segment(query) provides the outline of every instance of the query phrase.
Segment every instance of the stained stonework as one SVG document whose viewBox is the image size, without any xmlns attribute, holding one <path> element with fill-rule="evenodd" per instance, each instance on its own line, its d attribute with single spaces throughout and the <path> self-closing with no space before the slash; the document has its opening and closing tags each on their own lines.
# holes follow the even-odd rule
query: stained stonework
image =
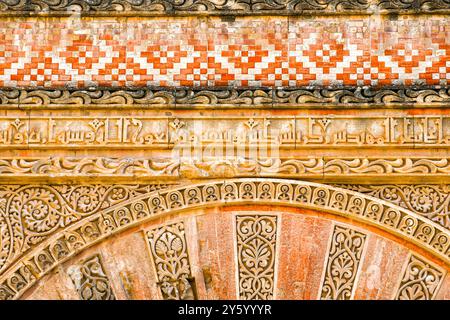
<svg viewBox="0 0 450 320">
<path fill-rule="evenodd" d="M 450 169 L 450 25 L 448 0 L 268 1 L 157 1 L 105 0 L 93 1 L 0 0 L 0 299 L 257 299 L 449 299 L 450 241 L 449 199 Z"/>
</svg>

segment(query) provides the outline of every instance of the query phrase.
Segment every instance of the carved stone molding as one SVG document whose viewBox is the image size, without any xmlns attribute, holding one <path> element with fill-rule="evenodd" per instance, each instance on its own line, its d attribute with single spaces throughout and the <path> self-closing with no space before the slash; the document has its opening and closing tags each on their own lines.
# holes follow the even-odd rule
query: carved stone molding
<svg viewBox="0 0 450 320">
<path fill-rule="evenodd" d="M 236 238 L 238 290 L 238 298 L 246 300 L 268 300 L 273 299 L 275 283 L 275 276 L 276 272 L 275 268 L 276 254 L 277 228 L 277 216 L 269 215 L 236 215 Z"/>
<path fill-rule="evenodd" d="M 85 300 L 115 300 L 115 297 L 111 287 L 110 282 L 104 270 L 100 255 L 96 255 L 85 260 L 78 265 L 71 266 L 68 273 L 79 295 L 80 299 Z"/>
<path fill-rule="evenodd" d="M 9 183 L 47 181 L 63 181 L 68 178 L 81 181 L 94 178 L 106 181 L 110 180 L 124 182 L 144 181 L 164 179 L 173 181 L 180 178 L 200 178 L 270 177 L 308 179 L 323 181 L 347 182 L 364 177 L 366 183 L 394 180 L 399 183 L 402 179 L 412 181 L 449 182 L 450 164 L 450 158 L 427 158 L 423 157 L 405 158 L 362 158 L 358 157 L 350 158 L 329 157 L 307 158 L 215 159 L 208 160 L 161 158 L 154 159 L 137 157 L 130 158 L 84 157 L 46 157 L 41 158 L 6 158 L 0 159 L 0 181 Z"/>
<path fill-rule="evenodd" d="M 387 184 L 389 185 L 337 185 L 335 186 L 363 193 L 387 201 L 400 206 L 425 217 L 443 226 L 450 230 L 450 185 L 435 185 L 431 184 L 409 185 Z"/>
<path fill-rule="evenodd" d="M 35 113 L 23 112 L 10 116 L 0 117 L 0 148 L 35 149 L 84 149 L 89 148 L 140 149 L 145 148 L 178 150 L 181 157 L 188 151 L 192 154 L 191 148 L 211 150 L 242 147 L 269 150 L 290 150 L 310 148 L 393 148 L 402 148 L 425 147 L 446 148 L 450 147 L 450 116 L 440 114 L 428 113 L 421 115 L 407 115 L 403 112 L 392 112 L 388 115 L 359 115 L 326 114 L 309 111 L 303 115 L 277 116 L 243 116 L 217 115 L 171 117 L 154 115 L 122 116 L 105 114 L 85 116 L 66 115 L 36 116 Z"/>
<path fill-rule="evenodd" d="M 181 222 L 165 226 L 147 231 L 146 234 L 158 281 L 158 285 L 165 300 L 191 300 L 196 298 L 195 286 L 191 271 L 184 228 L 184 224 Z"/>
<path fill-rule="evenodd" d="M 20 233 L 23 229 L 13 227 L 22 216 L 2 212 L 2 253 L 7 259 L 0 277 L 0 297 L 4 299 L 17 298 L 35 282 L 53 268 L 87 247 L 123 230 L 157 217 L 198 208 L 239 204 L 254 204 L 283 205 L 316 210 L 346 217 L 382 229 L 419 247 L 450 265 L 450 235 L 447 229 L 415 213 L 387 202 L 357 192 L 315 183 L 290 180 L 279 180 L 251 178 L 214 181 L 172 187 L 135 196 L 128 200 L 102 210 L 60 229 L 29 249 L 25 255 L 21 253 L 19 242 L 24 241 Z M 29 204 L 42 208 L 41 220 L 49 217 L 50 211 L 43 210 L 42 204 L 35 201 Z M 16 257 L 14 263 L 10 257 Z M 14 238 L 18 231 L 19 236 Z"/>
<path fill-rule="evenodd" d="M 194 107 L 215 108 L 241 108 L 245 107 L 256 108 L 298 108 L 307 107 L 328 108 L 337 107 L 348 108 L 357 106 L 361 107 L 376 106 L 380 107 L 431 106 L 448 106 L 450 102 L 450 89 L 446 87 L 408 87 L 400 86 L 398 87 L 384 87 L 380 88 L 370 87 L 322 88 L 301 87 L 227 88 L 153 88 L 149 87 L 137 88 L 62 89 L 52 89 L 36 88 L 20 89 L 4 88 L 0 89 L 0 107 L 43 108 L 80 108 L 80 106 L 88 106 L 98 108 L 110 108 L 114 106 L 126 107 L 159 108 L 190 108 Z"/>
<path fill-rule="evenodd" d="M 212 0 L 188 0 L 177 2 L 166 0 L 142 0 L 138 1 L 124 0 L 99 0 L 95 1 L 75 0 L 61 0 L 57 1 L 41 0 L 14 0 L 10 1 L 2 0 L 0 4 L 0 12 L 5 16 L 30 14 L 49 15 L 68 15 L 77 13 L 83 15 L 115 15 L 122 16 L 137 15 L 148 16 L 171 15 L 261 15 L 269 14 L 288 15 L 325 15 L 348 14 L 363 14 L 412 13 L 444 13 L 450 11 L 450 2 L 446 0 L 357 0 L 295 0 L 281 1 L 259 0 L 255 1 L 243 0 L 227 0 L 220 2 Z"/>
<path fill-rule="evenodd" d="M 398 300 L 432 300 L 437 292 L 440 285 L 444 278 L 445 272 L 431 263 L 423 259 L 411 254 L 409 257 L 408 262 L 402 276 L 399 288 L 398 288 L 395 299 Z"/>
<path fill-rule="evenodd" d="M 349 300 L 352 298 L 353 290 L 366 240 L 366 235 L 351 228 L 335 225 L 331 240 L 321 289 L 320 298 L 324 300 Z"/>
</svg>

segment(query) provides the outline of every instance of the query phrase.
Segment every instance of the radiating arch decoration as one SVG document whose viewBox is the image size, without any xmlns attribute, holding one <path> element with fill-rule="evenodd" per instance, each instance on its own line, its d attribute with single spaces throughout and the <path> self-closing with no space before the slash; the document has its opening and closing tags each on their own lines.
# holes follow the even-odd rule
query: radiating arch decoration
<svg viewBox="0 0 450 320">
<path fill-rule="evenodd" d="M 382 229 L 421 248 L 446 264 L 450 264 L 450 237 L 448 229 L 404 208 L 370 196 L 353 191 L 316 183 L 292 180 L 270 179 L 232 179 L 228 180 L 217 180 L 184 185 L 171 186 L 164 189 L 135 194 L 125 200 L 87 216 L 66 226 L 17 256 L 15 260 L 8 260 L 19 248 L 17 241 L 22 238 L 13 235 L 18 229 L 19 214 L 13 215 L 8 212 L 2 212 L 2 232 L 3 270 L 0 280 L 0 298 L 5 299 L 18 298 L 39 279 L 55 267 L 86 248 L 128 228 L 161 216 L 201 208 L 218 206 L 256 204 L 279 205 L 310 209 L 329 213 L 359 221 L 367 225 Z M 53 211 L 40 211 L 44 213 L 58 215 L 57 208 L 54 204 Z"/>
</svg>

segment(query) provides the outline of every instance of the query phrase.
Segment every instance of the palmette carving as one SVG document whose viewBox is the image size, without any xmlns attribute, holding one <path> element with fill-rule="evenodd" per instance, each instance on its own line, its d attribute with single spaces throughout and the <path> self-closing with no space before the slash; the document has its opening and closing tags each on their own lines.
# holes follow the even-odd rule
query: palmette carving
<svg viewBox="0 0 450 320">
<path fill-rule="evenodd" d="M 373 1 L 365 0 L 310 0 L 306 1 L 292 0 L 285 1 L 275 0 L 226 0 L 222 1 L 208 0 L 184 0 L 180 1 L 158 0 L 140 0 L 136 1 L 128 0 L 98 0 L 94 1 L 76 0 L 59 0 L 55 1 L 45 0 L 36 0 L 32 1 L 22 0 L 1 0 L 0 5 L 0 12 L 10 11 L 19 13 L 30 12 L 38 13 L 45 12 L 50 14 L 68 11 L 67 14 L 77 12 L 85 15 L 103 13 L 115 13 L 119 15 L 132 12 L 149 15 L 171 15 L 179 13 L 187 13 L 191 15 L 202 14 L 243 14 L 247 15 L 277 12 L 284 15 L 289 14 L 295 15 L 305 13 L 326 14 L 355 13 L 390 12 L 430 12 L 450 9 L 450 4 L 448 0 L 380 0 Z"/>
<path fill-rule="evenodd" d="M 161 190 L 145 192 L 96 212 L 62 228 L 36 245 L 32 244 L 26 254 L 20 253 L 22 240 L 20 231 L 16 240 L 13 235 L 16 231 L 17 217 L 2 212 L 2 217 L 8 216 L 12 219 L 11 226 L 2 227 L 2 256 L 16 257 L 17 264 L 13 264 L 8 259 L 0 274 L 0 284 L 4 298 L 17 298 L 38 279 L 64 261 L 85 248 L 112 235 L 156 217 L 192 209 L 230 204 L 264 204 L 285 205 L 331 213 L 360 221 L 365 224 L 383 229 L 420 247 L 446 263 L 450 263 L 450 237 L 447 229 L 415 213 L 384 201 L 353 191 L 304 181 L 250 178 L 211 181 L 195 184 L 174 186 Z M 19 286 L 12 286 L 11 277 L 21 278 Z M 13 186 L 13 191 L 19 188 Z"/>
<path fill-rule="evenodd" d="M 167 300 L 190 300 L 195 299 L 195 289 L 193 286 L 193 280 L 191 272 L 183 223 L 181 222 L 151 230 L 146 233 L 157 276 L 158 280 L 158 285 L 161 291 L 163 298 Z"/>
<path fill-rule="evenodd" d="M 351 299 L 354 285 L 367 236 L 364 234 L 347 227 L 336 225 L 334 228 L 326 264 L 324 277 L 321 289 L 320 299 L 343 300 L 347 300 Z"/>
<path fill-rule="evenodd" d="M 33 246 L 43 241 L 51 235 L 83 218 L 132 198 L 138 195 L 165 188 L 167 185 L 159 185 L 39 185 L 8 185 L 0 186 L 0 272 L 6 263 L 11 263 L 20 255 L 25 253 Z M 64 250 L 59 244 L 55 250 Z"/>
<path fill-rule="evenodd" d="M 101 260 L 100 255 L 96 255 L 87 259 L 78 265 L 71 266 L 68 271 L 68 273 L 79 295 L 80 299 L 85 300 L 116 300 L 112 290 L 110 282 L 104 270 Z"/>
<path fill-rule="evenodd" d="M 375 88 L 367 87 L 329 88 L 293 87 L 279 88 L 221 88 L 217 89 L 177 88 L 114 88 L 90 90 L 86 89 L 22 89 L 4 88 L 0 90 L 0 105 L 5 106 L 37 107 L 41 106 L 50 107 L 64 106 L 65 108 L 84 106 L 108 107 L 116 105 L 125 106 L 136 106 L 148 108 L 166 108 L 170 106 L 174 108 L 191 107 L 197 105 L 214 108 L 221 106 L 232 107 L 254 106 L 260 108 L 277 106 L 278 107 L 300 107 L 304 105 L 327 105 L 347 107 L 362 104 L 399 106 L 429 104 L 446 106 L 450 99 L 450 87 L 418 87 L 409 87 Z"/>
<path fill-rule="evenodd" d="M 443 226 L 450 230 L 450 185 L 435 185 L 431 184 L 423 185 L 397 185 L 389 184 L 387 185 L 337 185 L 337 186 L 369 195 L 398 205 L 423 216 Z"/>
<path fill-rule="evenodd" d="M 407 266 L 402 276 L 400 285 L 397 291 L 395 299 L 398 300 L 432 300 L 435 296 L 442 281 L 445 273 L 439 268 L 419 257 L 412 255 L 410 255 Z"/>
<path fill-rule="evenodd" d="M 276 272 L 275 267 L 277 232 L 277 217 L 266 215 L 238 215 L 236 218 L 236 232 L 238 287 L 238 298 L 248 300 L 268 300 L 273 298 L 274 292 L 274 277 Z"/>
</svg>

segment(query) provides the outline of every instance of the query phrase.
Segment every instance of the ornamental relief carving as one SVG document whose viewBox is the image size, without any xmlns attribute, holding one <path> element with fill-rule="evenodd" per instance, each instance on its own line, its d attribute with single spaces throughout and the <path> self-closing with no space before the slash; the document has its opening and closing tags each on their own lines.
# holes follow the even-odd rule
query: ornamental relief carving
<svg viewBox="0 0 450 320">
<path fill-rule="evenodd" d="M 366 194 L 393 203 L 425 217 L 441 225 L 447 229 L 450 229 L 450 185 L 435 185 L 431 184 L 421 185 L 409 185 L 389 184 L 387 185 L 336 185 L 336 186 Z"/>
<path fill-rule="evenodd" d="M 87 89 L 24 89 L 4 88 L 0 90 L 0 106 L 5 108 L 12 107 L 30 108 L 43 107 L 58 108 L 56 107 L 73 108 L 91 106 L 109 108 L 116 106 L 127 107 L 152 108 L 178 108 L 200 106 L 207 108 L 229 107 L 233 108 L 240 107 L 277 108 L 290 107 L 320 106 L 324 105 L 347 108 L 360 104 L 369 104 L 373 106 L 396 106 L 401 107 L 419 105 L 447 106 L 450 101 L 450 87 L 406 87 L 400 86 L 389 88 L 365 87 L 331 88 L 291 87 L 270 87 L 254 89 L 250 88 L 208 88 L 207 90 L 198 88 L 127 88 Z"/>
<path fill-rule="evenodd" d="M 409 257 L 408 262 L 401 278 L 401 281 L 395 297 L 396 300 L 432 300 L 435 296 L 441 283 L 446 273 L 439 268 L 421 258 L 411 254 Z"/>
<path fill-rule="evenodd" d="M 26 13 L 45 13 L 49 15 L 60 13 L 72 14 L 76 13 L 84 15 L 122 15 L 133 12 L 137 15 L 170 15 L 186 13 L 190 15 L 206 14 L 237 15 L 256 15 L 272 13 L 287 15 L 316 14 L 330 14 L 361 13 L 365 14 L 378 13 L 409 13 L 442 11 L 446 12 L 450 7 L 448 0 L 419 0 L 415 1 L 407 0 L 378 0 L 374 1 L 368 0 L 314 0 L 302 1 L 294 0 L 282 1 L 258 0 L 254 1 L 244 0 L 227 0 L 219 2 L 212 0 L 188 0 L 177 2 L 166 0 L 142 0 L 138 1 L 124 0 L 100 0 L 95 2 L 70 0 L 64 1 L 56 1 L 40 0 L 36 1 L 18 0 L 9 1 L 3 0 L 0 3 L 0 12 L 6 15 L 22 15 Z"/>
<path fill-rule="evenodd" d="M 365 234 L 348 227 L 335 225 L 332 236 L 329 249 L 321 288 L 320 299 L 325 300 L 351 300 L 354 287 L 367 236 Z"/>
<path fill-rule="evenodd" d="M 277 231 L 277 223 L 278 217 L 271 215 L 237 215 L 235 224 L 236 240 L 237 262 L 238 290 L 238 299 L 253 300 L 268 300 L 273 299 L 274 293 L 276 251 Z"/>
<path fill-rule="evenodd" d="M 86 157 L 49 157 L 47 158 L 0 158 L 0 178 L 4 177 L 9 181 L 16 179 L 22 182 L 24 178 L 45 178 L 50 174 L 55 178 L 60 177 L 78 179 L 95 176 L 113 179 L 125 177 L 132 177 L 134 181 L 140 178 L 154 177 L 155 178 L 186 177 L 190 178 L 221 177 L 283 177 L 301 178 L 316 177 L 324 179 L 331 177 L 349 178 L 353 176 L 366 175 L 370 177 L 379 177 L 397 179 L 404 177 L 436 178 L 439 174 L 444 179 L 448 178 L 450 171 L 450 158 L 398 157 L 383 158 L 377 157 L 362 158 L 356 157 L 351 158 L 327 157 L 290 158 L 224 159 L 184 159 L 162 158 L 155 159 L 138 157 L 134 158 Z"/>
<path fill-rule="evenodd" d="M 68 273 L 76 289 L 81 300 L 116 300 L 112 290 L 110 282 L 104 270 L 100 255 L 95 255 L 90 257 L 79 264 L 71 266 L 68 270 Z"/>
<path fill-rule="evenodd" d="M 272 204 L 293 206 L 334 213 L 378 227 L 419 246 L 444 262 L 449 263 L 450 236 L 448 230 L 424 217 L 402 208 L 363 194 L 348 190 L 303 181 L 250 178 L 252 179 L 241 179 L 210 181 L 196 184 L 172 186 L 164 189 L 160 187 L 143 192 L 137 186 L 131 186 L 126 189 L 130 196 L 123 201 L 116 202 L 85 216 L 79 212 L 79 219 L 70 223 L 71 211 L 64 211 L 66 215 L 52 215 L 56 209 L 63 206 L 60 194 L 54 194 L 54 190 L 42 184 L 48 204 L 29 196 L 31 193 L 26 186 L 15 186 L 7 201 L 3 195 L 3 206 L 14 201 L 15 215 L 2 211 L 1 219 L 13 219 L 1 228 L 1 242 L 3 269 L 0 274 L 0 295 L 4 298 L 17 298 L 30 286 L 54 267 L 88 246 L 105 238 L 157 216 L 202 207 L 249 203 L 256 204 Z M 43 228 L 54 224 L 54 216 L 60 218 L 53 229 Z M 70 192 L 76 190 L 79 186 L 71 186 L 66 196 L 68 201 Z M 111 195 L 116 185 L 102 195 Z M 81 208 L 88 204 L 87 198 L 83 198 Z M 24 231 L 28 224 L 36 229 Z M 272 243 L 269 237 L 264 237 L 266 243 Z M 26 244 L 30 247 L 28 251 L 22 251 Z M 21 216 L 27 212 L 27 220 Z M 31 217 L 40 221 L 34 223 Z M 51 222 L 40 223 L 47 219 Z M 30 185 L 31 189 L 40 189 Z"/>
<path fill-rule="evenodd" d="M 195 283 L 191 273 L 191 269 L 189 259 L 183 222 L 181 222 L 146 231 L 146 235 L 158 280 L 158 284 L 164 300 L 191 300 L 196 299 Z"/>
<path fill-rule="evenodd" d="M 390 147 L 394 146 L 401 147 L 426 146 L 445 147 L 450 146 L 450 116 L 435 115 L 431 114 L 422 116 L 404 116 L 400 114 L 388 116 L 347 116 L 330 114 L 326 115 L 316 115 L 281 117 L 237 117 L 233 116 L 223 117 L 165 117 L 151 116 L 133 117 L 105 116 L 91 117 L 61 116 L 45 117 L 29 115 L 0 118 L 0 147 L 11 147 L 46 148 L 50 147 L 67 148 L 84 148 L 88 146 L 115 148 L 167 148 L 195 146 L 211 147 L 236 146 L 268 146 L 273 145 L 279 148 L 299 149 L 310 147 Z"/>
<path fill-rule="evenodd" d="M 17 258 L 52 235 L 84 218 L 137 196 L 156 190 L 163 189 L 167 185 L 0 185 L 0 272 L 7 263 L 12 263 Z M 64 249 L 56 245 L 55 250 Z"/>
</svg>

